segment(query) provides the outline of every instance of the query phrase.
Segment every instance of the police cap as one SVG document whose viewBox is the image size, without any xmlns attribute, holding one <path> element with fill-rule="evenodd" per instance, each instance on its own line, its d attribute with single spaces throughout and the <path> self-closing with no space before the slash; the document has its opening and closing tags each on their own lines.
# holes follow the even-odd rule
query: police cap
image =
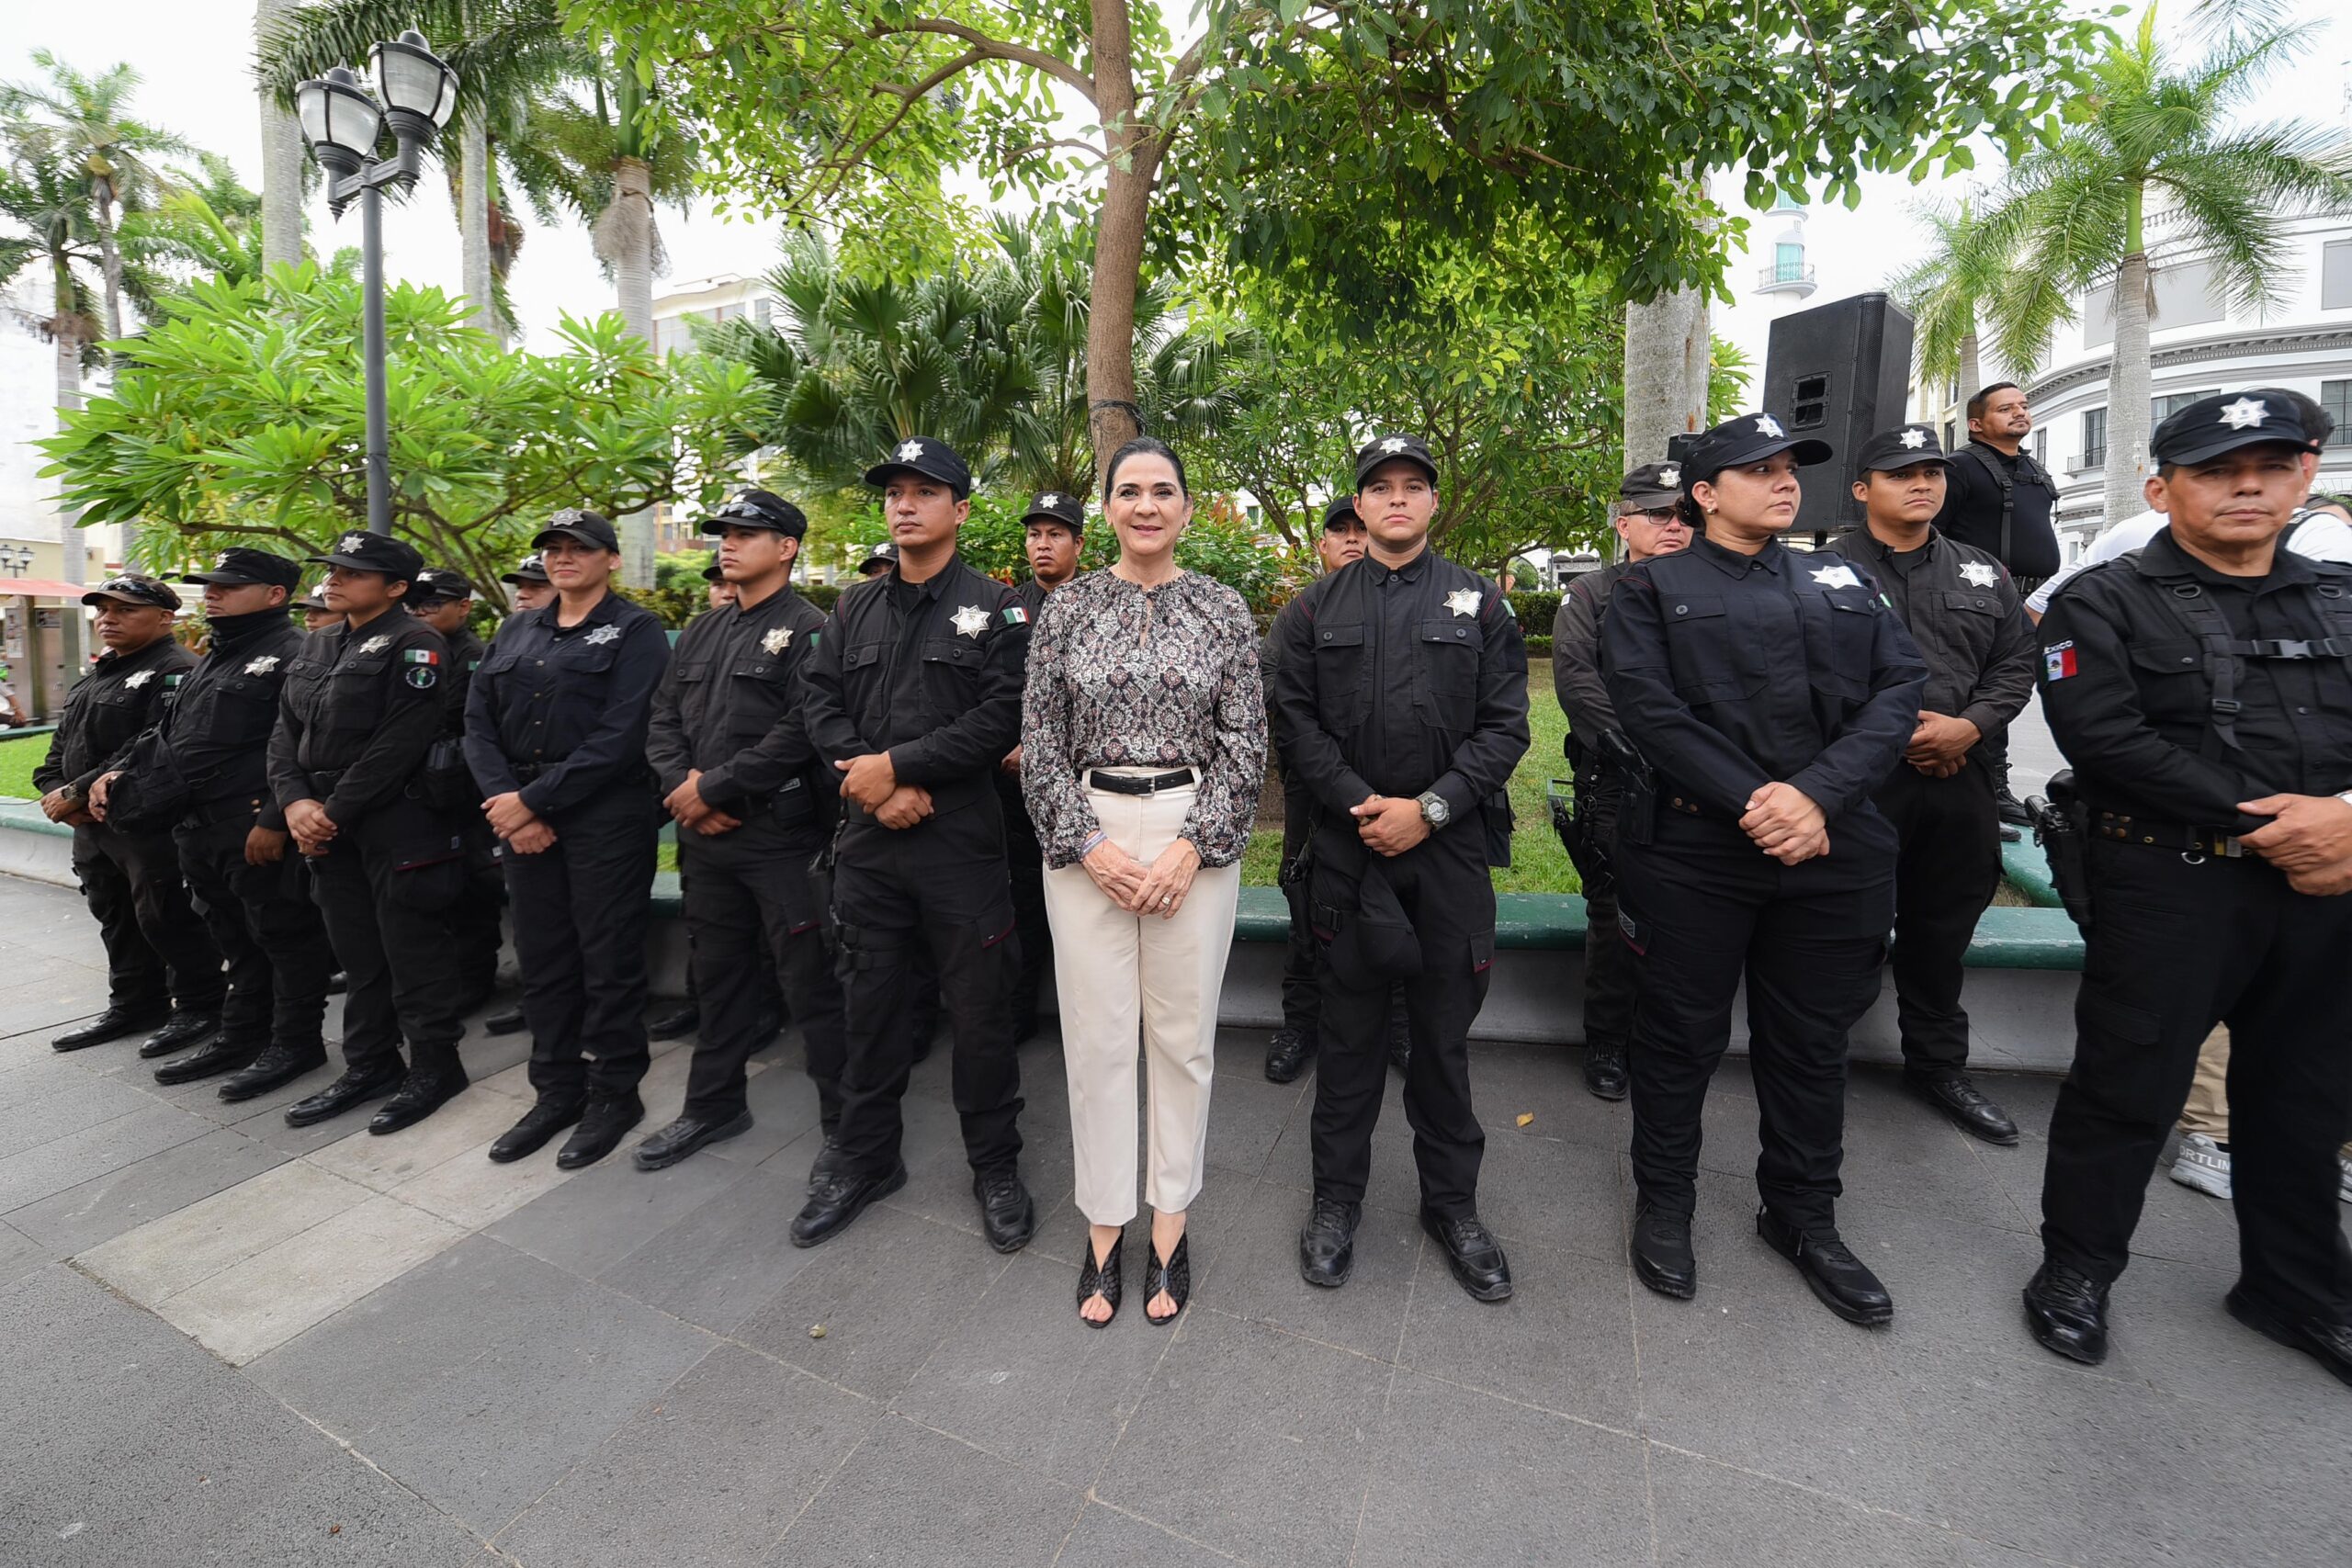
<svg viewBox="0 0 2352 1568">
<path fill-rule="evenodd" d="M 600 513 L 586 509 L 567 508 L 554 513 L 532 540 L 534 551 L 542 549 L 550 539 L 562 538 L 587 545 L 594 548 L 618 553 L 621 544 L 613 525 Z"/>
<path fill-rule="evenodd" d="M 1032 499 L 1021 520 L 1024 525 L 1035 523 L 1057 523 L 1067 527 L 1074 534 L 1082 533 L 1086 522 L 1083 502 L 1077 496 L 1069 492 L 1048 491 L 1036 493 Z"/>
<path fill-rule="evenodd" d="M 141 574 L 123 573 L 108 578 L 82 595 L 81 603 L 85 605 L 96 605 L 110 602 L 161 608 L 176 612 L 183 603 L 175 592 L 160 579 Z"/>
<path fill-rule="evenodd" d="M 745 489 L 737 491 L 702 522 L 703 534 L 724 534 L 729 527 L 767 529 L 794 538 L 804 537 L 808 525 L 805 514 L 793 503 L 763 489 Z"/>
<path fill-rule="evenodd" d="M 219 552 L 210 570 L 185 574 L 183 581 L 189 583 L 225 586 L 265 585 L 282 586 L 290 590 L 298 584 L 301 574 L 300 562 L 258 549 L 235 546 Z"/>
<path fill-rule="evenodd" d="M 1433 485 L 1438 480 L 1438 468 L 1426 443 L 1419 434 L 1400 433 L 1375 437 L 1358 451 L 1355 463 L 1356 480 L 1359 491 L 1372 473 L 1383 464 L 1394 460 L 1408 461 L 1422 468 Z"/>
<path fill-rule="evenodd" d="M 435 567 L 421 570 L 415 578 L 409 598 L 412 604 L 428 601 L 470 599 L 477 592 L 469 579 L 449 568 Z"/>
<path fill-rule="evenodd" d="M 972 488 L 972 476 L 967 465 L 953 447 L 934 438 L 919 436 L 908 438 L 896 446 L 886 459 L 868 468 L 864 475 L 865 484 L 882 489 L 895 473 L 911 473 L 946 484 L 958 501 L 967 497 Z"/>
<path fill-rule="evenodd" d="M 1620 483 L 1618 510 L 1621 513 L 1668 510 L 1674 506 L 1679 496 L 1682 465 L 1672 461 L 1639 465 L 1625 475 Z"/>
<path fill-rule="evenodd" d="M 1686 495 L 1698 481 L 1711 480 L 1724 469 L 1758 461 L 1787 450 L 1800 466 L 1825 463 L 1835 455 L 1828 444 L 1816 439 L 1788 436 L 1781 421 L 1771 413 L 1759 412 L 1738 415 L 1701 434 L 1692 442 L 1681 465 L 1682 490 Z"/>
<path fill-rule="evenodd" d="M 1875 434 L 1864 443 L 1855 461 L 1857 473 L 1893 472 L 1931 462 L 1941 465 L 1946 457 L 1934 427 L 1915 423 Z"/>
<path fill-rule="evenodd" d="M 527 582 L 546 583 L 549 581 L 542 555 L 536 550 L 522 558 L 514 569 L 501 575 L 501 581 L 510 584 Z"/>
<path fill-rule="evenodd" d="M 2317 450 L 2319 444 L 2308 427 L 2301 400 L 2264 388 L 2252 392 L 2222 393 L 2203 398 L 2168 416 L 2157 428 L 2151 443 L 2151 455 L 2159 465 L 2194 464 L 2244 446 L 2261 444 L 2283 444 L 2306 451 Z"/>
<path fill-rule="evenodd" d="M 327 551 L 307 558 L 311 561 L 384 576 L 411 582 L 424 568 L 423 558 L 415 547 L 398 538 L 364 530 L 343 534 Z"/>
<path fill-rule="evenodd" d="M 1361 525 L 1362 520 L 1356 510 L 1352 494 L 1337 495 L 1327 502 L 1323 514 L 1322 528 L 1327 533 L 1334 531 L 1350 523 Z"/>
</svg>

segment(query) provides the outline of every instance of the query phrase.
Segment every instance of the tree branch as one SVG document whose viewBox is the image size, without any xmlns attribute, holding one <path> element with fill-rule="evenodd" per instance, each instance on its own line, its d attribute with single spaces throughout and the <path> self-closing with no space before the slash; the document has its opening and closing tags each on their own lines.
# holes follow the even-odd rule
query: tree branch
<svg viewBox="0 0 2352 1568">
<path fill-rule="evenodd" d="M 877 39 L 896 34 L 919 33 L 956 38 L 968 44 L 981 58 L 996 59 L 1023 64 L 1062 82 L 1082 95 L 1091 105 L 1096 103 L 1093 80 L 1069 62 L 1032 47 L 996 39 L 965 24 L 940 18 L 918 17 L 897 23 L 876 22 L 868 29 L 869 36 Z"/>
</svg>

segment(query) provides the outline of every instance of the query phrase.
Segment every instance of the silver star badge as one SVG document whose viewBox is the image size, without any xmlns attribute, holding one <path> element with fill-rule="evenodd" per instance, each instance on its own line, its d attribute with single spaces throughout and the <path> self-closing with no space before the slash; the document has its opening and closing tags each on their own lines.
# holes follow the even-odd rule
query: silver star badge
<svg viewBox="0 0 2352 1568">
<path fill-rule="evenodd" d="M 595 646 L 618 640 L 620 630 L 617 626 L 608 625 L 598 628 L 583 637 L 583 643 L 590 646 Z"/>
<path fill-rule="evenodd" d="M 230 551 L 222 550 L 217 557 L 214 564 L 215 570 L 224 569 L 228 566 L 230 558 Z"/>
<path fill-rule="evenodd" d="M 250 660 L 243 668 L 243 673 L 247 675 L 262 675 L 270 672 L 280 661 L 280 656 L 262 656 Z"/>
<path fill-rule="evenodd" d="M 1476 589 L 1464 588 L 1448 593 L 1445 602 L 1452 613 L 1458 616 L 1474 616 L 1479 608 L 1480 593 Z"/>
<path fill-rule="evenodd" d="M 1659 469 L 1657 477 L 1660 483 L 1667 487 L 1679 487 L 1682 476 L 1678 466 L 1668 466 Z"/>
<path fill-rule="evenodd" d="M 2241 397 L 2220 411 L 2220 422 L 2234 430 L 2261 427 L 2268 417 L 2265 400 Z"/>
<path fill-rule="evenodd" d="M 789 646 L 793 634 L 791 627 L 776 627 L 765 633 L 762 639 L 761 646 L 765 652 L 772 655 L 780 654 Z"/>
<path fill-rule="evenodd" d="M 1906 449 L 1917 450 L 1925 446 L 1927 439 L 1927 432 L 1917 428 L 1905 429 L 1899 440 L 1901 444 Z"/>
<path fill-rule="evenodd" d="M 1979 562 L 1970 562 L 1961 565 L 1960 574 L 1964 582 L 1975 587 L 1991 588 L 1997 583 L 1997 573 L 1996 568 L 1989 564 Z"/>
<path fill-rule="evenodd" d="M 1849 587 L 1860 587 L 1860 581 L 1850 566 L 1841 563 L 1837 565 L 1815 570 L 1810 574 L 1815 582 L 1826 588 Z"/>
<path fill-rule="evenodd" d="M 1384 440 L 1379 444 L 1379 449 L 1385 454 L 1394 454 L 1403 451 L 1408 444 L 1402 437 L 1391 437 Z"/>
<path fill-rule="evenodd" d="M 1768 414 L 1756 417 L 1755 423 L 1757 433 L 1774 438 L 1781 438 L 1784 433 L 1782 428 L 1775 418 Z"/>
<path fill-rule="evenodd" d="M 391 639 L 388 635 L 379 635 L 368 639 L 361 644 L 356 650 L 359 654 L 365 655 L 378 652 L 388 647 Z"/>
<path fill-rule="evenodd" d="M 348 554 L 356 552 L 364 547 L 365 535 L 354 533 L 344 536 L 338 542 L 337 553 Z"/>
<path fill-rule="evenodd" d="M 987 626 L 989 620 L 988 614 L 977 605 L 962 605 L 950 619 L 957 635 L 977 638 Z"/>
<path fill-rule="evenodd" d="M 896 450 L 896 458 L 902 462 L 911 462 L 921 457 L 923 454 L 923 444 L 919 440 L 910 439 L 899 446 Z"/>
<path fill-rule="evenodd" d="M 126 678 L 124 683 L 125 687 L 135 689 L 142 686 L 152 679 L 153 671 L 141 671 Z"/>
<path fill-rule="evenodd" d="M 1046 508 L 1051 508 L 1060 505 L 1061 498 L 1057 492 L 1046 492 L 1039 498 L 1039 505 Z"/>
</svg>

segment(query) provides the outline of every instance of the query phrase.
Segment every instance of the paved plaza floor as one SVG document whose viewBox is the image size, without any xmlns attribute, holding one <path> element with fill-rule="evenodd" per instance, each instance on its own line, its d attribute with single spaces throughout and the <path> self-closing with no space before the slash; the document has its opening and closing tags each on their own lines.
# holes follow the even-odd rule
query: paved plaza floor
<svg viewBox="0 0 2352 1568">
<path fill-rule="evenodd" d="M 58 1057 L 47 1038 L 104 998 L 96 934 L 72 894 L 0 876 L 0 1566 L 311 1565 L 1067 1565 L 1685 1564 L 2009 1568 L 2034 1562 L 2327 1565 L 2352 1562 L 2352 1393 L 2223 1315 L 2235 1236 L 2228 1207 L 2156 1178 L 2106 1368 L 2087 1371 L 2041 1353 L 2020 1325 L 2052 1080 L 1987 1079 L 2032 1132 L 2014 1151 L 1973 1143 L 1864 1070 L 1851 1089 L 1844 1231 L 1896 1294 L 1895 1325 L 1875 1333 L 1835 1321 L 1752 1233 L 1755 1104 L 1744 1064 L 1727 1063 L 1711 1096 L 1696 1301 L 1674 1304 L 1639 1289 L 1624 1266 L 1626 1110 L 1586 1096 L 1572 1050 L 1492 1046 L 1476 1053 L 1486 1216 L 1509 1245 L 1520 1290 L 1500 1307 L 1471 1303 L 1414 1225 L 1410 1139 L 1391 1089 L 1353 1284 L 1326 1294 L 1295 1277 L 1312 1086 L 1264 1082 L 1255 1035 L 1222 1041 L 1204 1192 L 1193 1213 L 1194 1303 L 1171 1331 L 1144 1322 L 1137 1278 L 1108 1331 L 1074 1319 L 1078 1220 L 1058 1054 L 1050 1037 L 1025 1048 L 1027 1172 L 1046 1219 L 1026 1252 L 1000 1258 L 978 1236 L 940 1052 L 920 1071 L 908 1104 L 910 1186 L 830 1246 L 797 1252 L 784 1238 L 814 1145 L 815 1104 L 787 1035 L 752 1081 L 755 1131 L 655 1176 L 615 1161 L 570 1176 L 541 1156 L 496 1168 L 483 1147 L 526 1104 L 520 1037 L 467 1040 L 476 1088 L 416 1130 L 371 1139 L 358 1118 L 291 1132 L 279 1096 L 225 1108 L 209 1084 L 159 1090 L 128 1042 Z M 685 1051 L 656 1058 L 649 1128 L 680 1104 Z"/>
</svg>

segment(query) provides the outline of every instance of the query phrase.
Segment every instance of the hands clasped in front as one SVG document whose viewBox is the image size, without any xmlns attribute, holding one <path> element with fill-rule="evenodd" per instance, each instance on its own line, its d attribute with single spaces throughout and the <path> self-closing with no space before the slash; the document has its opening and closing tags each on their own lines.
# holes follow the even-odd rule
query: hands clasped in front
<svg viewBox="0 0 2352 1568">
<path fill-rule="evenodd" d="M 1810 797 L 1788 784 L 1773 781 L 1753 793 L 1738 825 L 1764 852 L 1790 866 L 1828 852 L 1829 843 L 1824 810 Z"/>
<path fill-rule="evenodd" d="M 1182 908 L 1202 863 L 1198 850 L 1186 839 L 1178 838 L 1147 866 L 1108 838 L 1086 853 L 1080 863 L 1105 895 L 1128 914 L 1172 918 Z"/>
<path fill-rule="evenodd" d="M 2245 814 L 2271 817 L 2272 820 L 2258 830 L 2240 836 L 2240 843 L 2288 874 L 2290 886 L 2300 893 L 2325 897 L 2352 893 L 2352 805 L 2339 797 L 2280 794 L 2238 804 L 2237 809 Z"/>
</svg>

